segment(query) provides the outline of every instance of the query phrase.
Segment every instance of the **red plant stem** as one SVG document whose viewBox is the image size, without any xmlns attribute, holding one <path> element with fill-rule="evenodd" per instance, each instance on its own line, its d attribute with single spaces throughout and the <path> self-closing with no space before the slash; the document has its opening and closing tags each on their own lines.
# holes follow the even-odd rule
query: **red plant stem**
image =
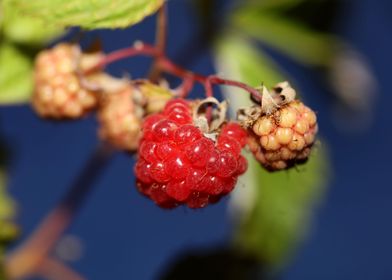
<svg viewBox="0 0 392 280">
<path fill-rule="evenodd" d="M 158 12 L 157 19 L 156 36 L 156 40 L 155 45 L 160 55 L 156 58 L 150 71 L 149 78 L 152 82 L 158 82 L 159 78 L 161 74 L 161 70 L 159 67 L 159 57 L 164 56 L 165 51 L 167 42 L 167 24 L 168 20 L 167 13 L 167 5 L 165 2 L 161 7 Z"/>
<path fill-rule="evenodd" d="M 40 267 L 37 268 L 37 270 L 36 274 L 45 278 L 45 279 L 52 280 L 86 280 L 86 279 L 70 268 L 61 262 L 55 259 L 51 258 L 47 258 L 41 263 Z"/>
<path fill-rule="evenodd" d="M 174 63 L 160 52 L 156 47 L 143 43 L 139 43 L 134 47 L 121 49 L 106 55 L 104 59 L 92 68 L 87 70 L 86 74 L 90 73 L 109 64 L 122 59 L 140 55 L 144 55 L 156 57 L 159 68 L 166 73 L 179 77 L 183 79 L 193 77 L 194 81 L 198 82 L 205 86 L 206 86 L 207 79 L 211 85 L 225 85 L 240 88 L 251 94 L 254 100 L 261 102 L 261 93 L 254 88 L 244 83 L 238 81 L 226 79 L 216 76 L 217 75 L 204 76 L 185 69 Z M 207 92 L 210 89 L 206 89 Z"/>
<path fill-rule="evenodd" d="M 78 211 L 84 202 L 102 171 L 107 165 L 113 153 L 112 149 L 103 145 L 94 153 L 83 170 L 76 179 L 71 188 L 60 202 L 44 219 L 35 231 L 17 248 L 7 256 L 5 263 L 6 272 L 10 279 L 22 279 L 33 274 L 42 264 L 47 258 L 61 236 L 68 227 L 76 215 Z"/>
<path fill-rule="evenodd" d="M 205 93 L 207 97 L 212 97 L 213 95 L 213 91 L 212 84 L 211 79 L 212 81 L 212 76 L 209 77 L 208 76 L 204 83 L 204 86 L 206 91 Z"/>
<path fill-rule="evenodd" d="M 187 75 L 187 76 L 183 78 L 183 81 L 181 85 L 176 89 L 176 93 L 178 97 L 185 98 L 189 93 L 192 89 L 194 85 L 194 80 L 193 75 Z"/>
<path fill-rule="evenodd" d="M 104 57 L 99 63 L 95 65 L 91 68 L 86 70 L 83 74 L 89 74 L 114 62 L 127 58 L 144 55 L 147 56 L 158 56 L 159 52 L 155 47 L 139 42 L 135 42 L 134 47 L 128 48 L 120 49 L 116 51 L 112 52 Z"/>
</svg>

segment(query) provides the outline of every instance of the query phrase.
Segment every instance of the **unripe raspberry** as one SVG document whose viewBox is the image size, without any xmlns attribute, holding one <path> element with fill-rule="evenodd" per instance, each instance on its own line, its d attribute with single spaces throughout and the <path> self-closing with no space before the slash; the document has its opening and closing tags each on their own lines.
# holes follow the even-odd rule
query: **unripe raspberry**
<svg viewBox="0 0 392 280">
<path fill-rule="evenodd" d="M 139 157 L 135 167 L 135 172 L 137 180 L 137 186 L 140 192 L 152 199 L 155 203 L 164 208 L 171 208 L 181 205 L 186 205 L 191 208 L 201 208 L 216 202 L 222 197 L 231 192 L 235 186 L 238 176 L 246 172 L 247 164 L 245 158 L 240 154 L 244 132 L 240 126 L 230 123 L 223 127 L 220 134 L 216 137 L 212 137 L 212 133 L 205 133 L 195 125 L 192 112 L 196 106 L 182 99 L 173 99 L 167 103 L 162 113 L 151 115 L 145 119 L 143 126 L 143 137 L 140 143 Z"/>
<path fill-rule="evenodd" d="M 96 94 L 85 86 L 82 82 L 81 74 L 83 70 L 97 63 L 100 58 L 100 54 L 90 54 L 92 55 L 82 54 L 79 46 L 62 43 L 49 50 L 45 50 L 38 54 L 35 63 L 35 84 L 32 102 L 34 108 L 39 115 L 43 117 L 58 119 L 66 118 L 73 119 L 78 118 L 94 108 L 97 103 L 97 99 Z"/>
<path fill-rule="evenodd" d="M 285 169 L 289 168 L 297 164 L 305 162 L 309 157 L 315 138 L 318 128 L 316 115 L 313 111 L 298 100 L 294 100 L 295 96 L 295 92 L 286 81 L 277 85 L 271 94 L 265 89 L 263 89 L 263 101 L 266 100 L 264 107 L 252 107 L 253 110 L 249 110 L 248 117 L 243 119 L 243 124 L 248 127 L 249 133 L 248 145 L 258 161 L 268 170 L 273 171 Z"/>
<path fill-rule="evenodd" d="M 270 115 L 263 115 L 252 125 L 251 143 L 248 145 L 258 161 L 266 168 L 270 170 L 279 170 L 288 168 L 298 163 L 304 162 L 308 157 L 315 140 L 315 136 L 317 132 L 317 122 L 315 113 L 309 108 L 305 106 L 302 102 L 295 100 L 279 109 Z"/>
<path fill-rule="evenodd" d="M 124 86 L 113 92 L 107 92 L 103 94 L 100 106 L 98 112 L 98 119 L 100 124 L 99 133 L 100 137 L 114 146 L 120 149 L 132 152 L 136 150 L 138 147 L 141 134 L 141 117 L 142 117 L 138 111 L 137 104 L 134 99 L 134 95 L 135 91 L 132 85 L 126 82 Z"/>
</svg>

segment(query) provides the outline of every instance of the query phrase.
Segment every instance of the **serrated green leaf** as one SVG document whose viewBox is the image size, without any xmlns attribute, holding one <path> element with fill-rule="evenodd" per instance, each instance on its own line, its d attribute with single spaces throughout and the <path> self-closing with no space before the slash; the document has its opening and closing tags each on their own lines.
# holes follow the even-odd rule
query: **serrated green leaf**
<svg viewBox="0 0 392 280">
<path fill-rule="evenodd" d="M 10 41 L 21 44 L 32 46 L 42 46 L 55 37 L 59 35 L 63 32 L 63 28 L 55 27 L 51 25 L 46 25 L 40 20 L 20 14 L 17 10 L 10 6 L 8 0 L 3 0 L 5 1 L 0 2 L 0 9 L 3 35 Z"/>
<path fill-rule="evenodd" d="M 30 16 L 41 19 L 46 24 L 65 27 L 72 26 L 80 26 L 87 29 L 104 28 L 123 28 L 137 23 L 149 15 L 153 14 L 164 2 L 164 0 L 86 0 L 82 1 L 78 0 L 53 0 L 49 1 L 45 0 L 7 0 L 11 5 L 21 13 Z"/>
<path fill-rule="evenodd" d="M 234 214 L 238 219 L 238 225 L 235 236 L 235 243 L 239 248 L 257 256 L 263 261 L 271 265 L 280 265 L 293 250 L 305 232 L 309 224 L 312 211 L 324 192 L 323 184 L 328 175 L 327 162 L 324 151 L 320 149 L 315 149 L 308 163 L 295 169 L 273 173 L 269 173 L 261 168 L 259 163 L 254 160 L 252 155 L 247 155 L 249 163 L 248 171 L 240 179 L 239 185 L 232 196 L 232 202 Z M 253 85 L 257 85 L 261 78 L 268 86 L 284 79 L 273 63 L 246 40 L 234 36 L 223 38 L 216 47 L 216 58 L 217 72 L 222 73 L 225 77 L 238 80 Z M 249 104 L 248 95 L 239 93 L 237 89 L 225 86 L 224 91 L 225 96 L 232 104 L 231 109 Z"/>
<path fill-rule="evenodd" d="M 256 9 L 252 7 L 245 7 L 236 11 L 231 18 L 231 22 L 234 27 L 243 32 L 278 50 L 282 52 L 298 62 L 313 65 L 328 65 L 334 54 L 335 47 L 338 43 L 337 39 L 331 35 L 314 31 L 298 22 L 291 21 L 278 14 L 269 13 L 265 13 L 260 9 Z"/>
<path fill-rule="evenodd" d="M 33 84 L 32 69 L 33 68 L 31 58 L 25 54 L 12 44 L 6 42 L 0 45 L 0 104 L 8 104 L 25 102 L 30 99 Z"/>
</svg>

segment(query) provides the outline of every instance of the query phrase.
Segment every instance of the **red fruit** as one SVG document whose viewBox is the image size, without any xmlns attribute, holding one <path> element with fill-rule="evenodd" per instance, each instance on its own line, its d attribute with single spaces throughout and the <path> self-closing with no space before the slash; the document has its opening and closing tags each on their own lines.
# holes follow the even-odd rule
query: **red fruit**
<svg viewBox="0 0 392 280">
<path fill-rule="evenodd" d="M 175 99 L 168 102 L 162 113 L 149 116 L 143 124 L 143 134 L 140 147 L 138 160 L 135 167 L 138 190 L 162 207 L 169 208 L 181 205 L 186 205 L 191 208 L 200 208 L 216 202 L 223 196 L 229 193 L 234 187 L 238 176 L 246 170 L 246 160 L 240 154 L 243 143 L 244 132 L 241 127 L 236 124 L 227 124 L 216 142 L 206 137 L 193 123 L 190 103 L 182 99 Z M 174 115 L 182 116 L 173 118 Z"/>
<path fill-rule="evenodd" d="M 233 122 L 229 122 L 222 128 L 221 135 L 226 135 L 236 139 L 243 148 L 247 143 L 248 135 L 247 131 L 243 128 L 237 123 Z"/>
</svg>

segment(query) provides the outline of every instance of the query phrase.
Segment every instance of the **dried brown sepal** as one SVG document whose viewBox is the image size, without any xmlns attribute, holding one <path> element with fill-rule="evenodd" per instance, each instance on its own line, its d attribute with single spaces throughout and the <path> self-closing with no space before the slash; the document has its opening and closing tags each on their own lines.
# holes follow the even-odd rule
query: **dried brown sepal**
<svg viewBox="0 0 392 280">
<path fill-rule="evenodd" d="M 166 81 L 162 80 L 159 84 L 152 83 L 151 81 L 143 79 L 138 80 L 131 81 L 134 85 L 135 89 L 138 93 L 138 96 L 144 100 L 145 106 L 145 110 L 146 114 L 150 114 L 157 113 L 162 111 L 167 102 L 175 96 L 174 92 L 170 89 Z"/>
<path fill-rule="evenodd" d="M 251 107 L 240 110 L 238 114 L 238 118 L 244 128 L 248 128 L 249 137 L 248 146 L 256 158 L 262 165 L 266 169 L 272 171 L 286 169 L 298 164 L 305 162 L 309 156 L 318 128 L 316 114 L 299 100 L 294 100 L 296 93 L 286 81 L 275 86 L 270 93 L 263 89 L 263 101 L 270 102 L 264 106 L 255 105 Z M 269 94 L 265 99 L 264 94 Z"/>
<path fill-rule="evenodd" d="M 227 101 L 219 102 L 215 97 L 209 97 L 202 100 L 198 100 L 194 101 L 192 105 L 193 119 L 194 124 L 203 132 L 205 136 L 215 140 L 219 131 L 220 127 L 226 122 L 226 117 L 228 105 Z"/>
</svg>

